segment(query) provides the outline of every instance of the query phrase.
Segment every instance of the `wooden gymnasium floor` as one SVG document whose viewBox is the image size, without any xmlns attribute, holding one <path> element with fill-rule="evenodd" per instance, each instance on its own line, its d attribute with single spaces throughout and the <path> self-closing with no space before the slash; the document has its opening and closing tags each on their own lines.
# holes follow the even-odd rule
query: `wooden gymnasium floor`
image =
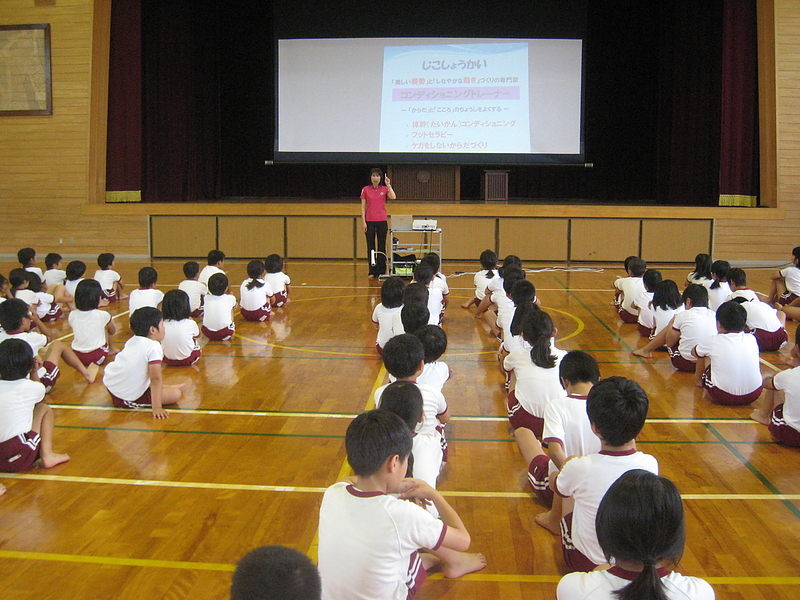
<svg viewBox="0 0 800 600">
<path fill-rule="evenodd" d="M 185 399 L 166 421 L 153 421 L 150 412 L 113 409 L 101 382 L 86 386 L 68 366 L 49 400 L 56 409 L 55 450 L 70 453 L 72 461 L 51 469 L 1 477 L 9 491 L 0 500 L 0 595 L 6 599 L 226 599 L 232 565 L 247 551 L 261 544 L 285 544 L 313 555 L 319 503 L 323 489 L 347 471 L 342 437 L 352 415 L 371 406 L 371 391 L 384 382 L 385 374 L 373 350 L 375 332 L 369 318 L 378 294 L 378 285 L 367 281 L 363 262 L 289 262 L 286 267 L 293 280 L 292 304 L 270 324 L 238 323 L 232 342 L 205 344 L 202 360 L 195 367 L 165 368 L 166 383 L 186 382 Z M 620 267 L 607 265 L 598 269 L 530 272 L 544 306 L 556 320 L 560 348 L 589 350 L 598 360 L 603 376 L 622 375 L 638 380 L 651 397 L 650 417 L 639 439 L 639 448 L 658 457 L 662 473 L 676 482 L 686 501 L 688 541 L 681 572 L 710 579 L 719 599 L 797 599 L 800 595 L 800 453 L 773 443 L 765 427 L 748 420 L 749 407 L 716 407 L 691 383 L 691 375 L 674 372 L 663 353 L 655 360 L 639 360 L 629 352 L 642 343 L 634 326 L 620 324 L 611 305 L 611 284 Z M 471 274 L 450 277 L 451 301 L 444 327 L 451 343 L 444 358 L 455 373 L 444 391 L 454 418 L 448 426 L 451 460 L 439 484 L 473 534 L 472 550 L 485 553 L 489 565 L 483 572 L 452 581 L 431 575 L 419 598 L 551 598 L 563 567 L 557 539 L 534 523 L 534 515 L 544 510 L 530 495 L 523 462 L 508 431 L 493 339 L 460 303 L 472 295 Z M 156 261 L 162 290 L 179 283 L 181 261 Z M 764 374 L 784 367 L 785 352 L 762 355 Z M 128 335 L 125 303 L 115 309 L 120 347 Z M 767 292 L 769 271 L 750 269 L 752 288 Z M 244 261 L 229 261 L 225 267 L 236 287 L 244 278 Z M 117 264 L 130 288 L 141 264 Z M 688 267 L 662 268 L 664 275 L 682 283 Z M 478 264 L 445 263 L 445 272 L 474 271 Z M 68 341 L 69 327 L 61 321 L 58 329 Z M 1 264 L 2 273 L 16 265 Z"/>
</svg>

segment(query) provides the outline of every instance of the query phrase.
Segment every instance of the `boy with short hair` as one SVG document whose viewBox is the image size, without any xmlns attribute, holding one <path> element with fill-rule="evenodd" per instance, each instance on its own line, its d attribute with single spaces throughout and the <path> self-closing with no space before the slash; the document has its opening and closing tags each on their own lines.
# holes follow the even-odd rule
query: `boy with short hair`
<svg viewBox="0 0 800 600">
<path fill-rule="evenodd" d="M 249 552 L 239 561 L 232 577 L 230 600 L 321 600 L 321 583 L 318 570 L 307 556 L 291 548 L 277 545 L 259 547 Z"/>
<path fill-rule="evenodd" d="M 124 285 L 118 272 L 111 269 L 114 265 L 115 257 L 114 253 L 102 253 L 98 256 L 97 263 L 100 268 L 95 271 L 93 278 L 101 284 L 104 299 L 111 303 L 121 300 L 127 299 L 128 296 L 123 293 Z"/>
<path fill-rule="evenodd" d="M 745 271 L 739 268 L 732 268 L 729 274 L 729 282 L 732 292 L 725 301 L 737 301 L 744 307 L 747 314 L 746 329 L 754 334 L 760 351 L 778 351 L 788 340 L 788 335 L 785 329 L 787 313 L 759 300 L 755 292 L 747 287 L 747 280 Z M 800 310 L 799 308 L 792 307 L 789 311 Z"/>
<path fill-rule="evenodd" d="M 37 380 L 38 365 L 30 345 L 20 339 L 5 339 L 0 345 L 0 472 L 18 472 L 28 469 L 38 461 L 43 468 L 50 468 L 67 461 L 71 458 L 66 454 L 55 453 L 52 448 L 54 425 L 53 411 L 43 400 L 45 393 L 45 386 Z"/>
<path fill-rule="evenodd" d="M 773 376 L 764 376 L 763 385 L 765 392 L 756 409 L 751 413 L 750 418 L 758 422 L 768 426 L 770 432 L 776 441 L 789 446 L 800 447 L 800 326 L 795 331 L 795 344 L 791 350 L 791 359 L 789 363 L 793 368 L 779 372 Z"/>
<path fill-rule="evenodd" d="M 405 329 L 403 324 L 402 315 L 402 309 L 394 314 L 392 320 L 392 335 L 396 335 L 404 333 L 408 333 L 428 323 L 430 313 L 427 310 L 428 295 L 428 290 L 424 285 L 413 282 L 404 287 L 403 291 L 402 308 L 414 304 L 420 304 L 424 306 L 427 312 L 424 322 L 419 323 L 415 320 L 416 326 L 412 329 Z"/>
<path fill-rule="evenodd" d="M 64 285 L 66 277 L 66 271 L 61 269 L 62 257 L 60 254 L 54 253 L 48 253 L 45 258 L 46 269 L 43 274 L 42 278 L 48 287 L 48 292 L 54 285 Z"/>
<path fill-rule="evenodd" d="M 408 304 L 404 304 L 398 313 L 400 318 L 401 327 L 402 331 L 397 331 L 393 326 L 393 333 L 396 335 L 414 331 L 428 324 L 430 320 L 430 312 L 427 306 L 420 303 L 413 302 Z"/>
<path fill-rule="evenodd" d="M 185 278 L 179 285 L 178 289 L 183 290 L 189 296 L 191 313 L 191 318 L 202 318 L 204 310 L 204 296 L 208 293 L 207 286 L 198 281 L 199 265 L 196 261 L 187 261 L 183 266 L 183 271 Z"/>
<path fill-rule="evenodd" d="M 144 267 L 139 270 L 138 276 L 139 288 L 130 292 L 129 299 L 129 310 L 131 315 L 139 308 L 146 306 L 157 308 L 163 299 L 164 293 L 155 288 L 158 278 L 157 271 L 151 267 Z"/>
<path fill-rule="evenodd" d="M 36 251 L 32 248 L 21 248 L 17 254 L 18 260 L 24 269 L 37 274 L 41 278 L 43 273 L 41 269 L 36 266 Z"/>
<path fill-rule="evenodd" d="M 224 341 L 231 339 L 235 330 L 233 318 L 233 312 L 237 305 L 236 298 L 228 292 L 228 279 L 224 273 L 214 273 L 208 281 L 208 287 L 209 293 L 205 298 L 202 332 L 209 340 Z"/>
<path fill-rule="evenodd" d="M 636 256 L 628 256 L 625 261 L 624 266 L 627 276 L 622 278 L 617 278 L 614 283 L 615 291 L 614 301 L 619 315 L 624 323 L 633 324 L 637 323 L 638 317 L 638 311 L 633 306 L 634 299 L 645 291 L 644 285 L 642 277 L 647 269 L 647 265 L 645 261 Z"/>
<path fill-rule="evenodd" d="M 526 428 L 517 428 L 514 433 L 520 452 L 528 465 L 528 479 L 536 494 L 551 510 L 535 516 L 537 524 L 558 535 L 562 516 L 562 497 L 554 494 L 549 484 L 550 480 L 564 465 L 570 456 L 583 456 L 601 451 L 599 438 L 594 434 L 586 412 L 586 398 L 593 385 L 600 379 L 599 367 L 595 359 L 588 353 L 576 350 L 568 352 L 559 364 L 559 378 L 568 396 L 551 400 L 546 406 L 544 415 L 543 441 L 548 444 L 549 457 L 544 451 L 541 443 L 537 440 L 533 431 Z"/>
<path fill-rule="evenodd" d="M 790 266 L 780 270 L 777 276 L 773 277 L 768 302 L 777 308 L 781 306 L 788 306 L 795 307 L 800 306 L 800 245 L 792 249 L 792 263 Z"/>
<path fill-rule="evenodd" d="M 225 271 L 221 268 L 224 266 L 225 254 L 221 251 L 216 249 L 209 252 L 207 258 L 207 264 L 200 273 L 198 277 L 198 282 L 207 286 L 211 277 L 215 274 L 225 274 Z"/>
<path fill-rule="evenodd" d="M 728 405 L 744 405 L 752 403 L 761 395 L 762 387 L 758 345 L 754 336 L 744 332 L 747 314 L 742 305 L 734 301 L 721 304 L 716 313 L 718 334 L 701 342 L 692 350 L 692 354 L 698 359 L 695 374 L 695 386 L 707 389 L 712 399 L 718 403 Z"/>
<path fill-rule="evenodd" d="M 413 331 L 412 335 L 418 338 L 422 343 L 424 351 L 424 363 L 423 372 L 417 377 L 417 382 L 429 385 L 441 392 L 444 385 L 450 378 L 453 373 L 446 363 L 439 360 L 446 350 L 448 343 L 447 335 L 442 328 L 434 325 L 426 325 Z"/>
<path fill-rule="evenodd" d="M 126 343 L 113 362 L 106 367 L 103 382 L 112 398 L 114 406 L 121 408 L 152 408 L 153 418 L 160 419 L 168 418 L 169 414 L 162 406 L 177 403 L 182 396 L 181 386 L 167 386 L 162 384 L 162 369 L 163 351 L 160 343 L 164 337 L 165 330 L 161 311 L 155 308 L 146 306 L 138 309 L 131 315 L 130 326 L 134 334 Z"/>
<path fill-rule="evenodd" d="M 340 481 L 328 488 L 323 496 L 319 522 L 319 567 L 323 589 L 323 599 L 353 598 L 367 600 L 400 600 L 414 595 L 426 576 L 425 568 L 435 564 L 435 557 L 427 553 L 420 555 L 418 550 L 442 551 L 456 556 L 456 560 L 445 560 L 444 571 L 445 577 L 456 577 L 485 568 L 485 559 L 482 555 L 447 552 L 447 550 L 466 551 L 470 544 L 470 536 L 462 521 L 441 494 L 419 479 L 405 478 L 408 458 L 412 450 L 412 435 L 399 416 L 377 409 L 357 415 L 347 430 L 345 441 L 348 460 L 355 474 L 351 483 Z M 408 497 L 432 501 L 441 515 L 441 521 L 413 502 L 404 502 Z"/>
<path fill-rule="evenodd" d="M 595 518 L 599 504 L 609 487 L 624 473 L 633 469 L 644 469 L 658 474 L 658 464 L 655 458 L 636 450 L 636 438 L 645 423 L 649 404 L 646 393 L 636 382 L 617 376 L 598 381 L 587 394 L 586 410 L 593 431 L 601 441 L 601 449 L 599 453 L 574 458 L 564 463 L 562 469 L 551 478 L 550 485 L 557 494 L 574 499 L 574 510 L 562 519 L 561 525 L 563 554 L 569 571 L 590 571 L 607 561 L 598 543 L 595 527 Z"/>
<path fill-rule="evenodd" d="M 4 329 L 0 334 L 0 341 L 11 338 L 25 341 L 31 348 L 33 353 L 37 354 L 40 349 L 47 348 L 42 358 L 43 364 L 38 371 L 39 379 L 49 392 L 55 384 L 60 374 L 58 365 L 61 359 L 81 374 L 88 383 L 94 383 L 99 367 L 95 363 L 86 368 L 71 348 L 60 341 L 49 341 L 48 337 L 42 333 L 30 331 L 32 321 L 27 304 L 18 298 L 12 298 L 0 304 L 0 325 Z"/>
</svg>

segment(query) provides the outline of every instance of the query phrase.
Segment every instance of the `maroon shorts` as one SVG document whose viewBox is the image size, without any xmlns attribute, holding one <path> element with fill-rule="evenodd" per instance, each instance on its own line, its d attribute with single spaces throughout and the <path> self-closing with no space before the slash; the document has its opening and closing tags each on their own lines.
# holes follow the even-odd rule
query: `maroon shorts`
<svg viewBox="0 0 800 600">
<path fill-rule="evenodd" d="M 215 341 L 226 341 L 232 338 L 234 333 L 234 329 L 232 326 L 219 330 L 214 331 L 210 330 L 203 325 L 201 328 L 202 333 L 210 340 Z"/>
<path fill-rule="evenodd" d="M 278 308 L 282 307 L 288 303 L 288 294 L 284 291 L 280 292 L 276 292 L 273 296 L 274 300 L 271 305 Z"/>
<path fill-rule="evenodd" d="M 409 571 L 408 571 L 406 584 L 408 588 L 408 592 L 406 600 L 413 600 L 425 581 L 427 576 L 427 573 L 418 552 L 413 552 L 410 558 Z"/>
<path fill-rule="evenodd" d="M 653 333 L 652 329 L 645 326 L 640 323 L 638 323 L 638 330 L 640 334 L 642 337 L 651 338 Z"/>
<path fill-rule="evenodd" d="M 798 296 L 791 292 L 787 291 L 779 296 L 778 301 L 782 306 L 789 304 L 798 298 Z"/>
<path fill-rule="evenodd" d="M 719 404 L 728 405 L 747 405 L 752 403 L 761 395 L 762 389 L 762 385 L 752 392 L 742 395 L 734 395 L 714 386 L 711 380 L 711 367 L 708 367 L 703 374 L 702 379 L 703 386 L 707 389 L 713 401 Z"/>
<path fill-rule="evenodd" d="M 553 501 L 554 493 L 549 484 L 549 456 L 541 454 L 535 457 L 530 463 L 528 470 L 528 479 L 534 491 L 539 498 L 546 506 L 551 507 Z"/>
<path fill-rule="evenodd" d="M 118 397 L 109 391 L 112 398 L 113 405 L 118 408 L 125 408 L 129 409 L 142 408 L 148 408 L 152 407 L 151 392 L 149 387 L 140 397 L 135 400 L 125 400 Z"/>
<path fill-rule="evenodd" d="M 103 364 L 108 355 L 108 346 L 104 346 L 89 352 L 82 352 L 73 350 L 75 354 L 84 366 L 88 367 L 92 363 L 99 365 Z"/>
<path fill-rule="evenodd" d="M 515 429 L 524 427 L 532 430 L 537 438 L 541 438 L 543 431 L 544 419 L 533 415 L 526 411 L 518 401 L 515 396 L 515 392 L 511 391 L 508 395 L 507 400 L 507 412 L 510 424 Z"/>
<path fill-rule="evenodd" d="M 776 351 L 780 349 L 782 345 L 788 341 L 788 335 L 785 329 L 782 327 L 772 333 L 764 330 L 758 329 L 753 330 L 760 351 Z"/>
<path fill-rule="evenodd" d="M 29 431 L 0 443 L 0 472 L 18 472 L 30 468 L 40 455 L 39 444 L 40 446 L 40 437 L 38 432 L 34 431 Z"/>
<path fill-rule="evenodd" d="M 116 302 L 118 299 L 117 295 L 116 290 L 112 288 L 113 289 L 107 290 L 104 289 L 100 292 L 102 293 L 102 298 L 106 300 L 110 303 Z"/>
<path fill-rule="evenodd" d="M 268 304 L 256 310 L 239 309 L 241 314 L 245 320 L 250 321 L 261 322 L 270 320 L 271 316 L 271 312 L 270 305 Z"/>
<path fill-rule="evenodd" d="M 565 562 L 568 568 L 568 572 L 573 572 L 577 571 L 584 572 L 589 572 L 594 570 L 596 566 L 594 563 L 572 544 L 571 533 L 572 519 L 573 513 L 569 513 L 561 519 L 561 525 L 562 549 Z"/>
<path fill-rule="evenodd" d="M 202 353 L 200 348 L 197 348 L 191 353 L 189 357 L 182 359 L 172 359 L 165 356 L 163 360 L 164 363 L 169 366 L 189 366 L 197 362 L 201 356 Z"/>
<path fill-rule="evenodd" d="M 63 316 L 63 311 L 59 305 L 55 304 L 44 316 L 40 317 L 41 322 L 50 322 L 54 321 Z"/>
<path fill-rule="evenodd" d="M 681 355 L 677 347 L 667 347 L 673 367 L 678 370 L 684 372 L 694 373 L 696 369 L 696 362 L 688 360 Z"/>
<path fill-rule="evenodd" d="M 638 323 L 638 314 L 633 314 L 625 309 L 620 305 L 617 308 L 620 317 L 624 323 L 630 324 L 634 324 Z"/>
<path fill-rule="evenodd" d="M 49 392 L 53 387 L 60 376 L 60 371 L 58 365 L 50 361 L 45 361 L 43 365 L 46 373 L 40 377 L 40 382 L 46 387 L 46 391 Z"/>
<path fill-rule="evenodd" d="M 783 410 L 784 404 L 780 404 L 774 410 L 772 414 L 771 421 L 768 427 L 770 432 L 776 441 L 785 445 L 796 447 L 800 447 L 800 431 L 797 430 L 785 423 L 783 416 Z"/>
</svg>

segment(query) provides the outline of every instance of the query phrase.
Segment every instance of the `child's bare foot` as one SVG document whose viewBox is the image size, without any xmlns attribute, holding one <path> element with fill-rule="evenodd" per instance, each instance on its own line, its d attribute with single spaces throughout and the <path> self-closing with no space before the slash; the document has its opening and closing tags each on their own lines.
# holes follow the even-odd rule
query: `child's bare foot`
<svg viewBox="0 0 800 600">
<path fill-rule="evenodd" d="M 652 358 L 652 353 L 643 351 L 643 348 L 639 348 L 641 349 L 634 350 L 632 353 L 637 356 L 639 356 L 645 358 Z"/>
<path fill-rule="evenodd" d="M 46 456 L 43 456 L 39 459 L 42 467 L 48 469 L 60 464 L 64 463 L 70 460 L 69 455 L 65 454 L 51 453 Z"/>
<path fill-rule="evenodd" d="M 749 418 L 764 425 L 770 425 L 771 421 L 771 415 L 765 415 L 759 410 L 755 410 L 750 414 Z"/>
<path fill-rule="evenodd" d="M 94 383 L 95 380 L 100 368 L 96 363 L 92 363 L 86 368 L 87 374 L 85 377 L 88 383 Z"/>
<path fill-rule="evenodd" d="M 535 522 L 555 535 L 561 536 L 560 521 L 558 517 L 553 515 L 552 511 L 546 511 L 548 512 L 537 514 L 535 517 Z"/>
<path fill-rule="evenodd" d="M 2 484 L 0 484 L 0 496 L 1 496 L 7 491 L 6 487 Z"/>
<path fill-rule="evenodd" d="M 484 555 L 480 553 L 471 553 L 459 552 L 454 554 L 451 560 L 449 557 L 446 563 L 442 563 L 442 572 L 445 577 L 450 579 L 460 577 L 467 574 L 479 571 L 486 567 L 486 559 Z"/>
</svg>

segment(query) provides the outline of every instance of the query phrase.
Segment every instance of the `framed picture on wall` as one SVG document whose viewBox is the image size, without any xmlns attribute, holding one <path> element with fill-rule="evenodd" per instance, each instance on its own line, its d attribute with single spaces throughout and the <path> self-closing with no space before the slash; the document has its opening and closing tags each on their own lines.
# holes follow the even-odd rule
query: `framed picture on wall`
<svg viewBox="0 0 800 600">
<path fill-rule="evenodd" d="M 49 24 L 34 24 L 30 25 L 0 25 L 0 116 L 27 115 L 52 115 L 51 53 Z"/>
</svg>

